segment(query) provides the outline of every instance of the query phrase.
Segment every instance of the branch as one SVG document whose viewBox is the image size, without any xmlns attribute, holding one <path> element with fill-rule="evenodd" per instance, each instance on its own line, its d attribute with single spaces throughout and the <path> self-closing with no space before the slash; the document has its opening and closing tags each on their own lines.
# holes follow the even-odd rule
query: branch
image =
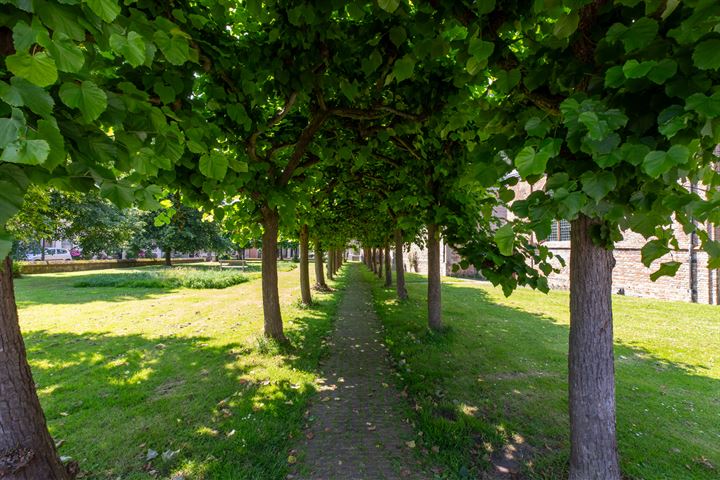
<svg viewBox="0 0 720 480">
<path fill-rule="evenodd" d="M 276 113 L 269 121 L 266 130 L 280 122 L 289 112 L 297 99 L 297 92 L 293 92 L 287 100 L 283 108 Z M 257 140 L 262 131 L 257 129 L 248 139 L 246 150 L 251 160 L 256 161 L 260 160 L 257 154 Z M 274 153 L 274 149 L 272 149 L 270 154 Z M 270 158 L 271 155 L 267 157 Z"/>
<path fill-rule="evenodd" d="M 383 111 L 399 116 L 403 118 L 419 122 L 423 121 L 427 118 L 426 114 L 417 115 L 401 111 L 391 107 L 387 106 L 378 106 L 377 109 Z"/>
<path fill-rule="evenodd" d="M 322 111 L 313 115 L 309 123 L 305 128 L 300 135 L 286 167 L 279 178 L 278 184 L 281 186 L 287 185 L 293 174 L 300 164 L 302 159 L 306 152 L 314 136 L 320 129 L 327 119 L 329 115 L 329 111 Z"/>
<path fill-rule="evenodd" d="M 388 113 L 383 113 L 378 110 L 380 109 L 365 109 L 343 108 L 334 108 L 329 110 L 329 113 L 335 116 L 346 118 L 350 118 L 358 120 L 376 120 L 384 117 L 388 115 Z"/>
<path fill-rule="evenodd" d="M 414 148 L 409 145 L 399 137 L 395 136 L 391 137 L 394 143 L 398 144 L 399 143 L 401 148 L 402 148 L 407 151 L 417 159 L 421 161 L 422 161 L 422 159 Z"/>
</svg>

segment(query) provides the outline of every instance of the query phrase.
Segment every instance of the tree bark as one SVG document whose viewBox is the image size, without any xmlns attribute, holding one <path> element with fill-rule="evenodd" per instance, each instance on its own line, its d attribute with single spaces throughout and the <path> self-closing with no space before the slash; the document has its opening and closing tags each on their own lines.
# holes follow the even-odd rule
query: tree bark
<svg viewBox="0 0 720 480">
<path fill-rule="evenodd" d="M 41 257 L 40 260 L 43 261 L 45 260 L 45 247 L 46 243 L 44 238 L 40 240 L 41 253 Z"/>
<path fill-rule="evenodd" d="M 592 243 L 590 228 L 600 223 L 581 214 L 571 225 L 570 286 L 569 383 L 569 404 L 571 441 L 570 480 L 620 480 L 616 435 L 612 300 L 612 271 L 615 263 L 612 251 Z"/>
<path fill-rule="evenodd" d="M 334 280 L 334 251 L 331 249 L 328 250 L 327 269 L 327 275 L 329 280 Z"/>
<path fill-rule="evenodd" d="M 164 265 L 168 267 L 172 266 L 172 250 L 167 248 L 164 252 Z"/>
<path fill-rule="evenodd" d="M 380 248 L 378 249 L 377 260 L 378 266 L 377 275 L 379 279 L 383 279 L 383 250 L 384 249 Z"/>
<path fill-rule="evenodd" d="M 440 252 L 439 231 L 437 224 L 430 224 L 428 227 L 428 285 L 428 325 L 433 330 L 438 330 L 442 329 L 441 300 Z"/>
<path fill-rule="evenodd" d="M 282 342 L 287 341 L 284 335 L 280 304 L 278 286 L 277 256 L 278 252 L 277 244 L 279 227 L 279 213 L 266 205 L 261 208 L 263 218 L 262 222 L 264 230 L 262 237 L 262 288 L 265 336 L 270 337 Z"/>
<path fill-rule="evenodd" d="M 398 299 L 405 300 L 409 297 L 405 283 L 403 256 L 403 234 L 400 229 L 396 229 L 394 233 L 395 241 L 395 258 L 396 280 L 396 290 Z"/>
<path fill-rule="evenodd" d="M 318 242 L 316 240 L 314 249 L 315 261 L 315 265 L 316 281 L 315 288 L 318 290 L 329 290 L 325 280 L 323 265 L 323 253 L 322 249 L 318 246 Z"/>
<path fill-rule="evenodd" d="M 48 431 L 44 414 L 37 396 L 35 385 L 27 360 L 25 348 L 19 325 L 13 285 L 11 260 L 7 256 L 2 263 L 0 270 L 0 391 L 2 395 L 0 399 L 0 477 L 4 480 L 65 480 L 70 477 L 57 456 L 55 444 Z"/>
<path fill-rule="evenodd" d="M 385 270 L 385 287 L 392 287 L 392 280 L 391 257 L 389 245 L 390 244 L 386 242 L 384 250 Z"/>
<path fill-rule="evenodd" d="M 300 230 L 300 276 L 301 298 L 302 303 L 307 306 L 312 305 L 312 299 L 310 286 L 309 267 L 309 238 L 308 225 L 303 223 Z"/>
</svg>

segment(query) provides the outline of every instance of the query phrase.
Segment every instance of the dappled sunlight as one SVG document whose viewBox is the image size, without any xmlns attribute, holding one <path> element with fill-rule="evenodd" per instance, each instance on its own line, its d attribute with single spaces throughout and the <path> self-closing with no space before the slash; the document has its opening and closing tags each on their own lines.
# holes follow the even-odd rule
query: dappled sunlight
<svg viewBox="0 0 720 480">
<path fill-rule="evenodd" d="M 434 443 L 457 445 L 454 439 L 468 430 L 476 437 L 475 446 L 457 447 L 466 454 L 490 442 L 494 453 L 487 458 L 497 467 L 509 455 L 518 457 L 526 470 L 552 479 L 566 475 L 568 452 L 567 385 L 568 293 L 554 291 L 547 295 L 521 287 L 507 299 L 499 289 L 475 280 L 454 280 L 443 284 L 443 315 L 450 332 L 442 335 L 430 334 L 427 328 L 424 285 L 408 285 L 411 301 L 397 307 L 391 293 L 375 285 L 376 305 L 384 319 L 386 340 L 422 420 L 420 426 Z M 706 479 L 707 467 L 695 459 L 706 458 L 713 465 L 720 464 L 718 403 L 720 399 L 718 353 L 720 349 L 720 312 L 717 307 L 614 296 L 618 436 L 623 469 L 630 475 L 649 478 L 659 471 L 678 479 L 691 473 Z M 464 461 L 445 452 L 447 463 Z"/>
<path fill-rule="evenodd" d="M 181 290 L 128 297 L 121 301 L 116 288 L 96 289 L 96 301 L 50 302 L 40 305 L 44 296 L 66 296 L 78 290 L 70 286 L 80 275 L 60 274 L 41 279 L 29 276 L 19 283 L 19 295 L 39 303 L 20 308 L 20 318 L 38 391 L 53 435 L 64 441 L 59 453 L 77 459 L 90 478 L 136 477 L 149 463 L 160 476 L 168 476 L 173 472 L 206 476 L 197 478 L 231 478 L 239 471 L 257 478 L 266 478 L 266 473 L 286 467 L 283 456 L 276 455 L 291 442 L 287 432 L 299 427 L 307 398 L 315 390 L 316 366 L 326 348 L 325 340 L 336 304 L 335 294 L 315 294 L 317 305 L 306 309 L 295 308 L 297 271 L 280 272 L 280 291 L 292 290 L 292 295 L 283 296 L 283 310 L 291 346 L 271 347 L 262 343 L 262 314 L 260 281 L 253 281 L 218 291 Z M 229 450 L 238 452 L 228 464 L 223 453 Z M 158 452 L 157 459 L 146 459 L 149 449 Z"/>
</svg>

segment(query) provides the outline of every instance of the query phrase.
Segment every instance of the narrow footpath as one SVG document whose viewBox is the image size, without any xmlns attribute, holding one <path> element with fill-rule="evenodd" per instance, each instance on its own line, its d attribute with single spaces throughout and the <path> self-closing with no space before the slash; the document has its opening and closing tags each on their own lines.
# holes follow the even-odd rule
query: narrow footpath
<svg viewBox="0 0 720 480">
<path fill-rule="evenodd" d="M 381 342 L 380 322 L 374 311 L 369 284 L 361 278 L 361 265 L 349 265 L 347 288 L 339 308 L 330 354 L 323 367 L 323 384 L 310 407 L 308 415 L 308 427 L 298 448 L 300 463 L 296 474 L 289 477 L 312 480 L 409 479 L 433 478 L 422 472 L 414 453 L 413 430 L 402 414 L 403 400 L 391 377 L 392 369 L 388 363 L 386 350 Z"/>
</svg>

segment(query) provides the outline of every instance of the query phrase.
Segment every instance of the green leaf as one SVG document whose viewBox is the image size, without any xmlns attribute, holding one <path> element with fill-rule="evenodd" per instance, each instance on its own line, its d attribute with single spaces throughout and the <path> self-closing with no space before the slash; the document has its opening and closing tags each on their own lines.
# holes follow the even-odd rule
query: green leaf
<svg viewBox="0 0 720 480">
<path fill-rule="evenodd" d="M 67 82 L 62 85 L 59 92 L 61 100 L 68 106 L 72 108 L 77 108 L 81 111 L 83 118 L 86 122 L 91 122 L 97 119 L 107 108 L 107 97 L 104 91 L 97 86 L 94 82 L 87 80 L 80 84 Z"/>
<path fill-rule="evenodd" d="M 213 152 L 202 156 L 201 155 L 199 167 L 201 173 L 207 177 L 219 180 L 224 179 L 228 168 L 228 160 L 226 156 L 218 152 Z"/>
<path fill-rule="evenodd" d="M 383 60 L 381 54 L 375 49 L 368 58 L 362 60 L 361 67 L 366 76 L 368 76 L 372 73 L 381 65 Z"/>
<path fill-rule="evenodd" d="M 46 90 L 35 85 L 22 78 L 14 77 L 11 81 L 12 87 L 21 99 L 21 105 L 25 105 L 34 113 L 44 118 L 51 118 L 53 111 L 54 103 L 53 99 Z"/>
<path fill-rule="evenodd" d="M 129 208 L 133 203 L 135 199 L 133 188 L 113 182 L 105 182 L 101 184 L 100 191 L 101 195 L 109 200 L 120 208 Z"/>
<path fill-rule="evenodd" d="M 60 32 L 58 32 L 53 35 L 52 41 L 48 42 L 46 46 L 56 63 L 58 70 L 71 73 L 75 73 L 81 70 L 85 61 L 85 57 L 82 50 L 66 35 Z"/>
<path fill-rule="evenodd" d="M 651 69 L 647 76 L 650 80 L 657 84 L 662 84 L 675 75 L 677 71 L 677 64 L 674 60 L 670 59 L 664 59 Z"/>
<path fill-rule="evenodd" d="M 511 223 L 506 223 L 497 229 L 494 234 L 494 240 L 498 248 L 501 255 L 505 256 L 509 256 L 513 255 L 514 245 L 514 232 Z"/>
<path fill-rule="evenodd" d="M 169 36 L 164 31 L 156 31 L 153 38 L 158 47 L 169 62 L 174 65 L 181 65 L 190 59 L 190 54 L 188 40 L 183 35 L 173 34 Z"/>
<path fill-rule="evenodd" d="M 396 47 L 400 47 L 404 43 L 407 38 L 407 34 L 405 29 L 401 26 L 397 26 L 389 30 L 389 36 L 392 42 Z"/>
<path fill-rule="evenodd" d="M 625 77 L 633 79 L 640 78 L 647 76 L 650 71 L 657 65 L 657 62 L 653 60 L 640 62 L 634 59 L 630 59 L 624 64 L 622 68 Z"/>
<path fill-rule="evenodd" d="M 412 77 L 416 61 L 410 54 L 406 54 L 403 58 L 395 62 L 393 70 L 394 77 L 396 78 L 397 82 L 401 82 Z"/>
<path fill-rule="evenodd" d="M 662 263 L 659 269 L 655 272 L 650 275 L 650 279 L 654 282 L 663 276 L 674 276 L 682 264 L 681 262 L 673 261 Z"/>
<path fill-rule="evenodd" d="M 64 145 L 64 138 L 54 122 L 47 120 L 38 120 L 38 136 L 48 142 L 50 149 L 48 156 L 44 163 L 44 167 L 51 171 L 56 167 L 64 163 L 67 156 Z"/>
<path fill-rule="evenodd" d="M 536 152 L 534 148 L 530 146 L 527 146 L 522 149 L 515 158 L 515 165 L 521 177 L 526 178 L 529 176 L 542 174 L 545 170 L 547 162 L 551 156 L 546 153 Z"/>
<path fill-rule="evenodd" d="M 642 164 L 642 168 L 647 174 L 653 178 L 658 178 L 658 177 L 672 168 L 672 162 L 667 157 L 667 153 L 663 151 L 650 151 L 645 157 Z"/>
<path fill-rule="evenodd" d="M 378 6 L 382 9 L 390 13 L 393 13 L 399 6 L 399 0 L 378 0 Z"/>
<path fill-rule="evenodd" d="M 19 134 L 18 123 L 15 119 L 9 118 L 0 118 L 0 149 L 4 149 L 10 144 L 14 142 L 18 139 Z"/>
<path fill-rule="evenodd" d="M 468 53 L 473 57 L 479 62 L 487 60 L 494 50 L 494 43 L 485 41 L 479 38 L 474 38 L 470 40 L 468 48 Z"/>
<path fill-rule="evenodd" d="M 524 127 L 528 134 L 532 136 L 540 137 L 544 137 L 550 129 L 551 125 L 549 121 L 542 119 L 538 117 L 531 117 L 526 123 Z"/>
<path fill-rule="evenodd" d="M 651 263 L 667 254 L 671 250 L 667 247 L 666 243 L 660 240 L 652 240 L 647 243 L 642 247 L 641 252 L 641 256 L 642 262 L 646 267 L 650 267 Z"/>
<path fill-rule="evenodd" d="M 94 13 L 106 22 L 110 23 L 117 17 L 120 12 L 120 6 L 117 0 L 85 0 L 85 2 Z"/>
<path fill-rule="evenodd" d="M 579 21 L 579 16 L 577 12 L 571 12 L 560 16 L 553 27 L 553 35 L 561 39 L 569 38 L 577 29 Z"/>
<path fill-rule="evenodd" d="M 144 63 L 146 59 L 146 47 L 145 42 L 142 36 L 136 32 L 130 31 L 126 37 L 116 34 L 112 34 L 110 38 L 110 44 L 114 51 L 122 56 L 134 67 L 138 67 Z"/>
<path fill-rule="evenodd" d="M 26 53 L 17 53 L 5 58 L 6 66 L 13 74 L 25 79 L 38 86 L 43 87 L 50 85 L 56 82 L 58 77 L 57 68 L 53 59 L 45 52 L 41 52 L 34 55 L 30 55 Z"/>
<path fill-rule="evenodd" d="M 31 165 L 37 165 L 41 164 L 47 159 L 50 149 L 48 142 L 40 139 L 22 141 L 8 145 L 4 150 L 0 157 L 0 161 Z"/>
<path fill-rule="evenodd" d="M 699 68 L 703 70 L 716 70 L 720 68 L 720 39 L 712 39 L 701 42 L 697 45 L 692 56 L 694 64 Z"/>
<path fill-rule="evenodd" d="M 582 184 L 582 191 L 597 202 L 601 200 L 616 187 L 617 181 L 615 175 L 609 171 L 601 171 L 599 172 L 587 172 L 580 176 Z"/>
<path fill-rule="evenodd" d="M 656 36 L 659 28 L 657 21 L 647 17 L 642 17 L 636 21 L 622 33 L 620 37 L 625 49 L 626 53 L 648 46 Z"/>
<path fill-rule="evenodd" d="M 720 117 L 720 93 L 716 93 L 711 96 L 707 96 L 701 93 L 695 93 L 687 98 L 685 109 L 688 110 L 693 110 L 709 117 Z"/>
<path fill-rule="evenodd" d="M 622 66 L 617 65 L 610 68 L 606 71 L 604 84 L 606 88 L 607 87 L 615 88 L 619 87 L 625 83 L 625 75 Z"/>
</svg>

